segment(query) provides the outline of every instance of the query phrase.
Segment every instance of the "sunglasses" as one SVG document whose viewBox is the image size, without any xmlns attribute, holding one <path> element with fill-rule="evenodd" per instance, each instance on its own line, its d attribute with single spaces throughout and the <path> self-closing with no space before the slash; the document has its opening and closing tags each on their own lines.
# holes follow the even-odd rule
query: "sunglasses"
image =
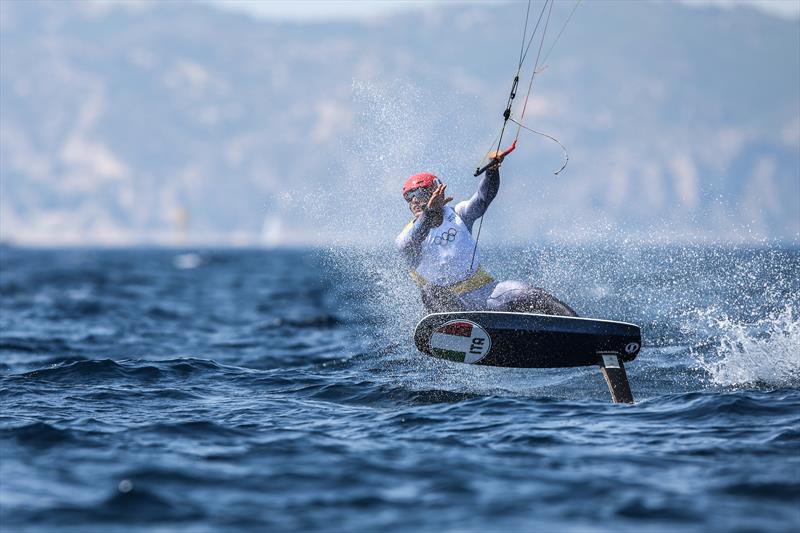
<svg viewBox="0 0 800 533">
<path fill-rule="evenodd" d="M 433 194 L 434 189 L 440 185 L 438 178 L 430 186 L 426 187 L 419 187 L 407 192 L 404 196 L 405 200 L 409 203 L 413 200 L 416 199 L 423 202 L 427 202 Z"/>
</svg>

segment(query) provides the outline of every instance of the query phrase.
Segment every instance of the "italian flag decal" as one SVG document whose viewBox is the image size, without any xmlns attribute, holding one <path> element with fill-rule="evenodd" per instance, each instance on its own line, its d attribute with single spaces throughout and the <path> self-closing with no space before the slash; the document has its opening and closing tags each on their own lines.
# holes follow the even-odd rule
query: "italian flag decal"
<svg viewBox="0 0 800 533">
<path fill-rule="evenodd" d="M 479 324 L 466 320 L 452 320 L 435 329 L 429 341 L 429 346 L 433 355 L 444 359 L 471 364 L 477 362 L 487 355 L 491 346 L 491 340 L 488 334 Z"/>
</svg>

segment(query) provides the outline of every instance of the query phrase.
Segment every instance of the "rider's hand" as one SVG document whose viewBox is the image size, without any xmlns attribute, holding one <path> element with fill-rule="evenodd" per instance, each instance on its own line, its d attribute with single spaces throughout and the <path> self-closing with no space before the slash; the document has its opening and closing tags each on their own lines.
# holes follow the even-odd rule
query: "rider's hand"
<svg viewBox="0 0 800 533">
<path fill-rule="evenodd" d="M 425 209 L 428 211 L 439 211 L 443 208 L 445 204 L 453 200 L 453 197 L 445 197 L 445 191 L 447 185 L 443 184 L 437 187 L 434 191 L 427 203 Z"/>
<path fill-rule="evenodd" d="M 490 165 L 488 168 L 493 170 L 499 168 L 505 156 L 502 151 L 494 151 L 487 154 L 490 161 Z"/>
</svg>

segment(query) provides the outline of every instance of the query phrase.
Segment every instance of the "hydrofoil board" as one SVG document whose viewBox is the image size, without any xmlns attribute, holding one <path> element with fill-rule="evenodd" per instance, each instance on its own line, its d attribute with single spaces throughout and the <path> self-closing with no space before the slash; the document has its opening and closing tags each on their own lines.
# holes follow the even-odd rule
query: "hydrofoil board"
<svg viewBox="0 0 800 533">
<path fill-rule="evenodd" d="M 422 318 L 415 330 L 415 344 L 420 351 L 434 357 L 463 363 L 502 367 L 525 368 L 563 368 L 599 365 L 607 382 L 614 401 L 633 402 L 623 363 L 634 360 L 641 348 L 641 332 L 638 326 L 623 322 L 597 319 L 510 312 L 468 311 L 459 312 L 434 313 Z"/>
</svg>

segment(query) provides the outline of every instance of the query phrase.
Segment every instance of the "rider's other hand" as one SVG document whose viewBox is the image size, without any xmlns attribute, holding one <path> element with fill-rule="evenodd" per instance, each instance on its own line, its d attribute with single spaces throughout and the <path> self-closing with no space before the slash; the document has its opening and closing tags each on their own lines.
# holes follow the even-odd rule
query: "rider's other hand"
<svg viewBox="0 0 800 533">
<path fill-rule="evenodd" d="M 453 197 L 445 197 L 445 192 L 447 185 L 443 184 L 437 187 L 434 191 L 426 206 L 426 210 L 431 211 L 438 211 L 442 209 L 445 204 L 453 200 Z"/>
</svg>

